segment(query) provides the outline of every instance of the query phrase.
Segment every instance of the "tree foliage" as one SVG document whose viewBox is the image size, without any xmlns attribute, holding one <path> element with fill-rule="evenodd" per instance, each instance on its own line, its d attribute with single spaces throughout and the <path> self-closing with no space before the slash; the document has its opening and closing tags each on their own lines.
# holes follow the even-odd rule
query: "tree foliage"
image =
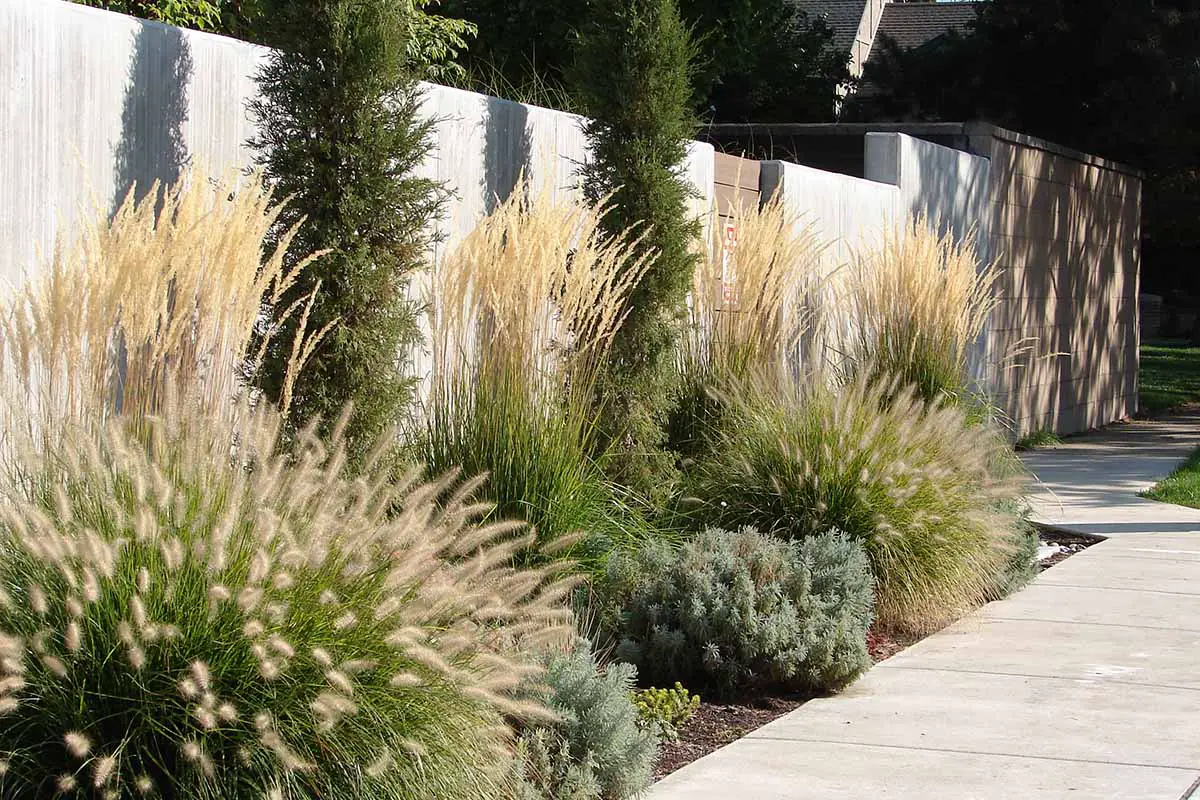
<svg viewBox="0 0 1200 800">
<path fill-rule="evenodd" d="M 832 116 L 837 86 L 848 78 L 847 55 L 830 48 L 833 32 L 823 21 L 810 19 L 789 0 L 679 0 L 679 15 L 697 43 L 697 68 L 693 74 L 694 105 L 700 117 L 717 121 L 818 121 Z M 472 88 L 577 110 L 566 89 L 579 23 L 601 9 L 590 0 L 445 0 L 444 13 L 471 21 L 479 27 L 479 36 L 463 57 Z"/>
<path fill-rule="evenodd" d="M 608 367 L 598 383 L 606 445 L 610 447 L 614 477 L 648 497 L 661 497 L 674 473 L 673 460 L 663 448 L 665 420 L 673 393 L 673 357 L 679 317 L 696 261 L 689 248 L 699 230 L 688 209 L 689 189 L 679 171 L 695 128 L 690 111 L 692 42 L 672 0 L 595 0 L 582 30 L 577 58 L 571 74 L 573 89 L 589 119 L 584 127 L 594 158 L 583 170 L 583 189 L 591 201 L 607 198 L 611 208 L 604 225 L 615 236 L 632 229 L 642 234 L 641 248 L 654 254 L 625 304 L 623 323 L 614 337 Z M 636 258 L 628 268 L 643 268 Z"/>
<path fill-rule="evenodd" d="M 848 54 L 832 48 L 833 31 L 823 19 L 811 19 L 790 0 L 680 0 L 681 13 L 697 37 L 701 49 L 696 79 L 697 104 L 702 117 L 719 122 L 805 122 L 832 121 L 838 87 L 849 80 Z"/>
<path fill-rule="evenodd" d="M 1105 157 L 1127 162 L 1147 171 L 1145 229 L 1155 252 L 1174 250 L 1184 264 L 1183 252 L 1200 253 L 1200 66 L 1200 7 L 1189 0 L 1121 0 L 1100 4 L 1083 0 L 992 0 L 981 5 L 978 18 L 965 34 L 945 36 L 913 51 L 889 46 L 880 60 L 868 66 L 865 79 L 876 88 L 852 113 L 859 119 L 945 121 L 980 118 Z"/>
<path fill-rule="evenodd" d="M 264 0 L 72 0 L 78 3 L 181 27 L 219 33 L 257 42 L 270 39 L 277 20 L 270 4 Z M 462 71 L 456 60 L 476 31 L 475 26 L 463 20 L 430 13 L 440 0 L 408 0 L 414 13 L 409 49 L 414 62 L 422 64 L 429 79 L 436 80 L 461 80 Z"/>
<path fill-rule="evenodd" d="M 400 419 L 412 394 L 404 357 L 420 341 L 415 312 L 408 295 L 408 280 L 422 265 L 430 240 L 430 224 L 442 204 L 442 191 L 436 183 L 413 175 L 429 147 L 430 123 L 419 116 L 419 65 L 412 56 L 419 14 L 407 0 L 263 0 L 264 13 L 271 19 L 269 42 L 276 47 L 258 76 L 262 97 L 251 106 L 260 131 L 253 144 L 258 148 L 267 178 L 280 196 L 292 198 L 280 219 L 281 232 L 304 220 L 297 238 L 298 252 L 328 251 L 290 291 L 283 308 L 308 296 L 319 280 L 321 286 L 311 307 L 284 322 L 285 334 L 274 341 L 290 340 L 286 328 L 304 322 L 317 329 L 336 324 L 312 356 L 305 381 L 295 388 L 293 415 L 300 422 L 319 417 L 326 432 L 349 403 L 355 408 L 346 436 L 351 453 L 359 455 Z M 275 344 L 268 349 L 260 384 L 270 398 L 280 394 L 291 351 Z"/>
</svg>

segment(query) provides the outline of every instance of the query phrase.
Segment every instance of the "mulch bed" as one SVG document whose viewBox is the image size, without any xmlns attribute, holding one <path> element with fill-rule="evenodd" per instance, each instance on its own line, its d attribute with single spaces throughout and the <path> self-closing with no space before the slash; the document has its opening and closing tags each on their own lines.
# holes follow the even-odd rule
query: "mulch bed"
<svg viewBox="0 0 1200 800">
<path fill-rule="evenodd" d="M 741 738 L 803 705 L 812 696 L 795 694 L 765 695 L 739 702 L 719 703 L 703 702 L 689 721 L 681 727 L 679 740 L 662 744 L 655 772 L 655 780 L 660 779 L 716 750 Z M 877 628 L 872 628 L 868 634 L 868 649 L 873 660 L 877 663 L 887 659 L 918 641 L 917 637 L 901 637 Z"/>
<path fill-rule="evenodd" d="M 805 702 L 809 696 L 763 696 L 741 703 L 724 704 L 703 702 L 692 717 L 682 728 L 678 741 L 663 743 L 655 770 L 655 780 L 659 779 L 742 737 L 797 708 Z"/>
</svg>

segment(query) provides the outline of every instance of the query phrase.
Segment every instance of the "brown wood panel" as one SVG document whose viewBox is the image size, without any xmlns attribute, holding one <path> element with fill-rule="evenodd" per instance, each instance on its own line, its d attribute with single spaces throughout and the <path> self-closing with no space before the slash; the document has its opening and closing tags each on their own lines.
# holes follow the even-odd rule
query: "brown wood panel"
<svg viewBox="0 0 1200 800">
<path fill-rule="evenodd" d="M 719 184 L 714 187 L 714 193 L 718 215 L 727 216 L 732 214 L 736 204 L 740 201 L 743 210 L 755 209 L 760 203 L 760 195 L 757 191 L 753 191 L 743 188 L 737 188 Z"/>
<path fill-rule="evenodd" d="M 715 184 L 729 186 L 736 186 L 757 192 L 759 187 L 760 162 L 720 153 L 715 153 L 714 176 Z"/>
</svg>

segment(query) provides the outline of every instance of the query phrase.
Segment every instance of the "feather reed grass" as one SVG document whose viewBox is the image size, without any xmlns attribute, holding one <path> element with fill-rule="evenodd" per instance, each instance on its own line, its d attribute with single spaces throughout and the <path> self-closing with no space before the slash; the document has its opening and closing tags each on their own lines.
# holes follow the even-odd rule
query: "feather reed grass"
<svg viewBox="0 0 1200 800">
<path fill-rule="evenodd" d="M 710 240 L 694 276 L 687 328 L 680 351 L 679 366 L 682 375 L 680 399 L 670 421 L 670 440 L 675 450 L 688 455 L 698 447 L 705 431 L 718 425 L 722 405 L 719 397 L 735 382 L 747 380 L 782 383 L 795 382 L 801 370 L 801 343 L 811 319 L 804 300 L 821 279 L 820 257 L 824 248 L 813 229 L 778 198 L 759 206 L 734 205 L 729 221 L 737 230 L 737 245 L 729 250 L 724 239 L 724 226 L 714 210 L 709 223 Z"/>
<path fill-rule="evenodd" d="M 880 247 L 856 254 L 847 282 L 847 296 L 854 325 L 845 369 L 852 375 L 864 373 L 886 384 L 896 378 L 900 387 L 912 386 L 926 402 L 973 400 L 970 369 L 971 350 L 985 329 L 997 301 L 992 290 L 998 274 L 993 266 L 982 267 L 972 239 L 960 243 L 950 231 L 940 235 L 926 217 L 916 217 L 886 234 Z"/>
<path fill-rule="evenodd" d="M 433 474 L 458 466 L 467 474 L 488 473 L 487 489 L 500 514 L 530 521 L 543 544 L 579 533 L 593 534 L 584 556 L 604 553 L 615 539 L 641 535 L 644 526 L 603 475 L 593 454 L 596 443 L 595 385 L 632 288 L 646 267 L 646 258 L 635 255 L 635 239 L 611 239 L 600 230 L 604 209 L 551 199 L 547 193 L 529 197 L 522 185 L 469 235 L 459 248 L 436 268 L 431 299 L 433 359 L 431 387 L 418 454 Z"/>
<path fill-rule="evenodd" d="M 261 333 L 264 305 L 276 304 L 313 258 L 299 260 L 293 269 L 284 267 L 284 256 L 296 231 L 287 232 L 273 251 L 264 254 L 264 241 L 280 210 L 256 175 L 238 182 L 230 177 L 213 185 L 190 175 L 168 188 L 155 185 L 140 202 L 130 193 L 111 218 L 97 217 L 74 246 L 61 242 L 33 279 L 5 301 L 0 327 L 1 412 L 7 433 L 46 440 L 71 421 L 100 424 L 119 415 L 133 421 L 168 412 L 172 402 L 206 414 L 227 414 L 238 407 L 234 400 L 246 394 L 246 374 L 254 370 L 261 356 L 250 344 L 256 329 Z M 281 406 L 286 409 L 294 377 L 326 330 L 305 333 L 303 324 L 292 346 L 292 368 Z M 311 295 L 284 309 L 280 317 L 305 317 Z"/>
</svg>

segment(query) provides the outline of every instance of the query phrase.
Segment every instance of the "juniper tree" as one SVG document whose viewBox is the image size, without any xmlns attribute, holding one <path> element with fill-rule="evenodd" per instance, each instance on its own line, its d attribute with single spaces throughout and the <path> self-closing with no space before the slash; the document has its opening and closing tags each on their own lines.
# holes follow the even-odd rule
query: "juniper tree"
<svg viewBox="0 0 1200 800">
<path fill-rule="evenodd" d="M 412 275 L 421 268 L 431 241 L 431 225 L 445 196 L 439 184 L 414 174 L 430 146 L 431 121 L 419 114 L 421 61 L 428 26 L 422 23 L 420 5 L 407 0 L 264 0 L 264 37 L 275 49 L 258 75 L 262 97 L 251 105 L 260 131 L 254 141 L 267 177 L 280 197 L 292 198 L 278 221 L 281 232 L 303 219 L 295 252 L 328 251 L 289 292 L 289 301 L 307 297 L 318 280 L 321 285 L 307 322 L 314 330 L 338 321 L 309 362 L 304 382 L 296 387 L 291 414 L 296 423 L 319 418 L 326 433 L 347 404 L 354 405 L 346 440 L 353 455 L 359 455 L 404 413 L 414 390 L 406 359 L 420 341 L 415 309 L 407 291 Z M 273 399 L 277 399 L 291 354 L 285 345 L 268 348 L 260 386 Z M 293 314 L 273 341 L 284 342 L 302 315 Z"/>
<path fill-rule="evenodd" d="M 673 459 L 663 448 L 665 420 L 674 393 L 674 354 L 679 318 L 696 263 L 690 247 L 699 232 L 698 222 L 690 217 L 688 205 L 690 189 L 680 172 L 694 128 L 691 81 L 692 42 L 674 0 L 595 0 L 582 27 L 571 79 L 583 112 L 591 118 L 584 126 L 594 159 L 583 171 L 584 193 L 593 201 L 608 197 L 611 209 L 604 223 L 614 235 L 634 227 L 643 237 L 641 247 L 655 255 L 627 301 L 624 320 L 614 339 L 610 359 L 598 392 L 603 440 L 610 449 L 613 476 L 648 498 L 660 497 L 674 477 Z"/>
</svg>

